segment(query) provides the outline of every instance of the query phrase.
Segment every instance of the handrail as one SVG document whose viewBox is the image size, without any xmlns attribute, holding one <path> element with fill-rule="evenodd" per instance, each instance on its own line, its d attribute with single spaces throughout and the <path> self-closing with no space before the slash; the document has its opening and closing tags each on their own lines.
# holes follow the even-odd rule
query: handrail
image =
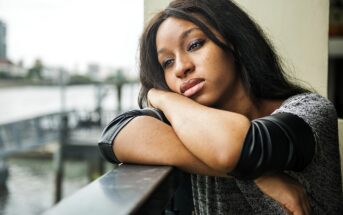
<svg viewBox="0 0 343 215">
<path fill-rule="evenodd" d="M 81 214 L 85 215 L 90 214 L 114 214 L 118 215 L 123 214 L 162 214 L 179 186 L 184 182 L 184 174 L 175 168 L 166 166 L 153 166 L 131 165 L 124 164 L 115 168 L 90 184 L 75 193 L 71 196 L 66 198 L 52 208 L 45 212 L 44 215 L 77 214 Z"/>
</svg>

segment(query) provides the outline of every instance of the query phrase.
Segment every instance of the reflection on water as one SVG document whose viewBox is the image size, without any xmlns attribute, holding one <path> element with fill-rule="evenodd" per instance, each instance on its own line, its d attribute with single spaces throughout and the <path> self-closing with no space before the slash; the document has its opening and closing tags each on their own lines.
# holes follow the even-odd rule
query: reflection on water
<svg viewBox="0 0 343 215">
<path fill-rule="evenodd" d="M 40 214 L 52 206 L 54 199 L 54 170 L 52 159 L 44 158 L 12 158 L 8 160 L 10 174 L 9 179 L 7 182 L 7 190 L 1 188 L 0 197 L 0 214 L 7 215 L 15 215 L 22 214 L 29 215 Z M 63 189 L 64 197 L 68 196 L 88 183 L 86 168 L 86 163 L 79 161 L 66 161 Z"/>
</svg>

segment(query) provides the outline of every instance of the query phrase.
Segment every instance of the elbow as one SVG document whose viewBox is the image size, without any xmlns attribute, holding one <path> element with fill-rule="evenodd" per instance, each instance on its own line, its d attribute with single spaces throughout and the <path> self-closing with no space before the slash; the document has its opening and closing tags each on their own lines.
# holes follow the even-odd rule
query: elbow
<svg viewBox="0 0 343 215">
<path fill-rule="evenodd" d="M 230 150 L 232 152 L 220 152 L 217 154 L 212 166 L 212 168 L 218 171 L 226 174 L 232 171 L 236 166 L 239 160 L 240 156 L 240 151 L 234 152 Z"/>
<path fill-rule="evenodd" d="M 240 124 L 239 132 L 232 132 L 230 136 L 225 138 L 225 140 L 221 140 L 222 144 L 217 144 L 222 146 L 218 148 L 213 154 L 214 154 L 214 158 L 212 168 L 216 169 L 216 170 L 226 174 L 230 172 L 235 169 L 241 156 L 241 154 L 244 143 L 246 136 L 251 124 L 249 120 L 248 119 L 244 119 Z"/>
</svg>

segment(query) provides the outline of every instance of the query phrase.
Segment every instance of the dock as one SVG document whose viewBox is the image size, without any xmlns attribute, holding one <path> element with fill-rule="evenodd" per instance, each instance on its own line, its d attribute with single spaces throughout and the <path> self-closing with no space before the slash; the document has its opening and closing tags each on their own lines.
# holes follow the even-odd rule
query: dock
<svg viewBox="0 0 343 215">
<path fill-rule="evenodd" d="M 90 112 L 81 114 L 75 111 L 70 111 L 66 112 L 57 112 L 3 124 L 0 125 L 0 186 L 6 186 L 6 182 L 8 177 L 9 172 L 6 160 L 13 156 L 31 156 L 37 149 L 46 148 L 50 145 L 54 145 L 54 151 L 42 154 L 44 156 L 51 156 L 55 166 L 55 192 L 54 197 L 56 203 L 63 198 L 62 190 L 64 173 L 64 164 L 65 160 L 84 160 L 87 164 L 87 172 L 89 183 L 104 173 L 104 160 L 101 156 L 97 148 L 97 142 L 105 123 L 99 120 L 100 118 L 89 116 L 96 116 L 97 112 Z M 115 113 L 102 113 L 103 116 L 114 117 Z"/>
</svg>

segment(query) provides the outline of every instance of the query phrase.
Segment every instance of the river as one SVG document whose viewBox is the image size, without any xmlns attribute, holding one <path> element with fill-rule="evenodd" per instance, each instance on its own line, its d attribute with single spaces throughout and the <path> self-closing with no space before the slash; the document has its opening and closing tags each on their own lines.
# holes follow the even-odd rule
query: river
<svg viewBox="0 0 343 215">
<path fill-rule="evenodd" d="M 40 214 L 51 207 L 53 205 L 54 189 L 54 170 L 52 159 L 46 158 L 21 158 L 15 157 L 7 160 L 9 167 L 10 176 L 7 182 L 7 189 L 0 188 L 0 215 L 17 215 L 21 214 L 30 215 Z M 38 87 L 29 86 L 23 87 L 4 88 L 0 89 L 0 124 L 14 121 L 34 116 L 61 110 L 61 88 L 57 87 Z M 83 111 L 95 110 L 96 104 L 97 87 L 88 85 L 87 86 L 73 86 L 65 88 L 65 109 L 71 109 Z M 67 161 L 65 167 L 65 178 L 63 186 L 63 197 L 70 195 L 88 183 L 87 177 L 86 164 L 80 161 Z M 125 109 L 137 107 L 136 103 L 138 92 L 138 85 L 124 87 L 122 94 L 123 102 L 122 107 Z M 116 93 L 115 89 L 110 86 L 103 87 L 107 93 L 102 102 L 102 107 L 106 110 L 114 111 L 117 106 Z M 107 166 L 107 169 L 112 167 Z"/>
<path fill-rule="evenodd" d="M 8 122 L 43 114 L 59 111 L 61 110 L 61 87 L 40 87 L 28 86 L 26 87 L 0 88 L 0 123 Z M 94 85 L 87 85 L 83 86 L 70 86 L 65 88 L 65 109 L 88 110 L 94 110 L 96 103 L 97 87 Z M 138 84 L 131 86 L 124 85 L 122 92 L 122 103 L 123 109 L 129 109 L 127 108 L 137 107 L 137 97 L 139 89 Z M 116 89 L 111 86 L 104 86 L 102 91 L 108 91 L 102 102 L 102 107 L 107 110 L 114 110 L 117 106 Z"/>
</svg>

